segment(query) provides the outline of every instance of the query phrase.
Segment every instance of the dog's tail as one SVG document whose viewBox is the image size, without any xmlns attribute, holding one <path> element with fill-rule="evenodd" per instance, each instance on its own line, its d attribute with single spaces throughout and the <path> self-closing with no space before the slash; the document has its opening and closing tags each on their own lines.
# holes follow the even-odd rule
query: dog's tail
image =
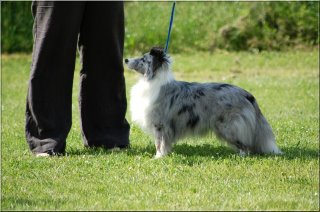
<svg viewBox="0 0 320 212">
<path fill-rule="evenodd" d="M 280 150 L 276 144 L 275 137 L 269 124 L 261 112 L 259 107 L 255 100 L 253 103 L 252 103 L 255 109 L 257 116 L 255 131 L 254 141 L 253 145 L 255 153 L 266 154 L 282 154 L 281 150 Z"/>
</svg>

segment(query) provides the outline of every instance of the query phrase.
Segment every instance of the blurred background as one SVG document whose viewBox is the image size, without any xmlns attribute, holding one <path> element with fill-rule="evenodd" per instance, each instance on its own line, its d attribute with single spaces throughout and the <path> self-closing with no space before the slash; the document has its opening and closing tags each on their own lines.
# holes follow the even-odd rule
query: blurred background
<svg viewBox="0 0 320 212">
<path fill-rule="evenodd" d="M 0 73 L 1 167 L 1 210 L 19 210 L 23 211 L 46 210 L 179 210 L 203 210 L 308 211 L 319 211 L 319 23 L 319 2 L 177 2 L 169 49 L 169 53 L 173 53 L 173 67 L 175 79 L 185 81 L 230 83 L 245 89 L 254 95 L 273 130 L 279 146 L 284 153 L 281 157 L 251 155 L 247 157 L 240 157 L 220 144 L 212 134 L 199 138 L 186 138 L 174 147 L 174 153 L 161 161 L 150 160 L 156 152 L 152 139 L 131 120 L 130 109 L 126 115 L 131 127 L 130 136 L 131 148 L 124 151 L 111 151 L 83 148 L 78 102 L 81 66 L 78 56 L 76 64 L 72 91 L 72 125 L 67 142 L 66 157 L 39 159 L 30 154 L 25 137 L 25 108 L 32 61 L 31 53 L 33 44 L 31 2 L 1 2 L 1 69 Z M 165 46 L 172 2 L 125 2 L 126 29 L 124 54 L 131 57 L 149 51 L 152 46 Z M 141 76 L 125 68 L 126 91 L 128 104 L 131 98 L 130 90 Z"/>
<path fill-rule="evenodd" d="M 285 50 L 295 48 L 301 49 L 318 47 L 319 43 L 318 23 L 319 15 L 319 2 L 177 2 L 169 50 L 172 53 L 181 53 L 195 51 L 208 51 L 212 52 L 218 49 L 224 49 L 230 51 L 240 51 Z M 164 46 L 166 39 L 171 10 L 172 2 L 125 2 L 126 33 L 125 38 L 125 53 L 132 53 L 148 51 L 151 46 Z M 1 22 L 2 34 L 1 41 L 3 53 L 24 52 L 28 53 L 32 52 L 33 38 L 32 32 L 33 20 L 31 13 L 31 2 L 1 2 Z"/>
</svg>

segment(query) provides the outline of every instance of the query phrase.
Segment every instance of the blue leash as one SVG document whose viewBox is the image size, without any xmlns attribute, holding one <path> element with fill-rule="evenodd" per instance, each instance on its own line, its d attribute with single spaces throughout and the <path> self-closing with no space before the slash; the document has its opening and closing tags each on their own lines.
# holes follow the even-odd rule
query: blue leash
<svg viewBox="0 0 320 212">
<path fill-rule="evenodd" d="M 164 49 L 165 53 L 166 53 L 168 49 L 170 38 L 171 31 L 173 20 L 175 7 L 176 1 L 174 1 L 172 8 L 170 23 L 169 27 L 168 32 L 166 43 L 165 50 Z"/>
</svg>

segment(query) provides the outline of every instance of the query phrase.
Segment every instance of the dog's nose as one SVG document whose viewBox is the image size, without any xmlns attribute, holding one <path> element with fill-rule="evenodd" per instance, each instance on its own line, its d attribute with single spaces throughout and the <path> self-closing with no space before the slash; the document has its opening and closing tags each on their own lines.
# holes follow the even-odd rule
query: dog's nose
<svg viewBox="0 0 320 212">
<path fill-rule="evenodd" d="M 130 61 L 127 59 L 125 59 L 125 63 L 128 63 Z"/>
</svg>

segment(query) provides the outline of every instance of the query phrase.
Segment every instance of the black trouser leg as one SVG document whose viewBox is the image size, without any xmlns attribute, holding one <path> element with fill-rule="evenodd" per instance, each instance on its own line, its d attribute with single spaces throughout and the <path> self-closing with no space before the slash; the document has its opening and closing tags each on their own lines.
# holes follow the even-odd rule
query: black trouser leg
<svg viewBox="0 0 320 212">
<path fill-rule="evenodd" d="M 27 98 L 26 119 L 26 138 L 32 152 L 37 153 L 46 152 L 52 150 L 59 153 L 65 152 L 66 138 L 71 126 L 71 114 L 72 86 L 78 35 L 83 16 L 84 6 L 84 2 L 35 2 L 32 9 L 35 20 L 34 27 L 34 44 L 32 64 Z"/>
<path fill-rule="evenodd" d="M 124 19 L 123 2 L 87 2 L 84 18 L 80 31 L 79 44 L 82 66 L 79 102 L 81 117 L 81 124 L 83 137 L 85 146 L 102 146 L 108 148 L 119 146 L 127 146 L 129 143 L 129 125 L 125 118 L 127 104 L 126 100 L 125 83 L 123 72 L 123 54 L 124 32 Z"/>
</svg>

